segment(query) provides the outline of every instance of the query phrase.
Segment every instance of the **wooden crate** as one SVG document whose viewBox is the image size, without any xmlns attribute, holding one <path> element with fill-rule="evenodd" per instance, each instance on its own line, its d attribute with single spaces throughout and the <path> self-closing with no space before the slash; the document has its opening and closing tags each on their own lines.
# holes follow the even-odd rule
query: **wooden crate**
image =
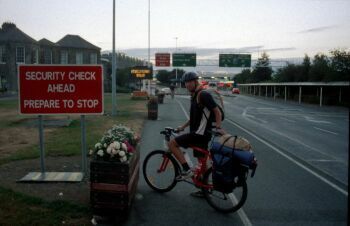
<svg viewBox="0 0 350 226">
<path fill-rule="evenodd" d="M 132 204 L 133 199 L 136 193 L 139 176 L 139 151 L 138 147 L 135 153 L 128 163 L 124 163 L 107 161 L 92 160 L 90 167 L 90 201 L 93 213 L 96 215 L 115 215 L 128 213 Z"/>
</svg>

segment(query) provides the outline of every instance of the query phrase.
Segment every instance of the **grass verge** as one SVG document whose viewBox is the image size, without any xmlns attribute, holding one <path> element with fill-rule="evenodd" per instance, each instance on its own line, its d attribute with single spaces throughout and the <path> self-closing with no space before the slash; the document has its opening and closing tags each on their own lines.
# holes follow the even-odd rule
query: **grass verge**
<svg viewBox="0 0 350 226">
<path fill-rule="evenodd" d="M 11 190 L 0 187 L 0 225 L 4 226 L 25 225 L 89 225 L 90 217 L 91 213 L 88 207 L 77 205 L 63 201 L 59 201 L 47 202 L 41 199 L 32 197 L 15 192 Z"/>
</svg>

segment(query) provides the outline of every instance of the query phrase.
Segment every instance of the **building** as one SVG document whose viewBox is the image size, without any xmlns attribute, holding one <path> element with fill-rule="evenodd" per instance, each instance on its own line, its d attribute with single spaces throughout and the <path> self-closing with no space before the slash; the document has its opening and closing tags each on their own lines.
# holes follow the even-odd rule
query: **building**
<svg viewBox="0 0 350 226">
<path fill-rule="evenodd" d="M 5 22 L 0 29 L 0 90 L 7 90 L 15 93 L 18 89 L 18 80 L 17 72 L 19 64 L 101 64 L 101 49 L 85 40 L 77 35 L 67 35 L 57 42 L 54 43 L 44 38 L 38 41 L 35 40 L 17 28 L 15 24 L 7 22 Z"/>
</svg>

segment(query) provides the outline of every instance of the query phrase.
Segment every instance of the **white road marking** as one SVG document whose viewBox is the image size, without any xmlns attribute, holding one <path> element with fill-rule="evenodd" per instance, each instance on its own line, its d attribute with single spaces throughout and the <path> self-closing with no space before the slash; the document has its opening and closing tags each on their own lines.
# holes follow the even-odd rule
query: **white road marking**
<svg viewBox="0 0 350 226">
<path fill-rule="evenodd" d="M 334 160 L 322 159 L 310 159 L 306 161 L 311 162 L 340 162 L 338 160 Z"/>
<path fill-rule="evenodd" d="M 253 115 L 247 114 L 247 110 L 251 109 L 251 107 L 246 107 L 243 112 L 242 115 L 243 117 L 247 118 L 247 117 L 259 122 L 266 124 L 267 122 L 267 121 L 257 118 Z"/>
<path fill-rule="evenodd" d="M 176 100 L 180 106 L 184 113 L 187 119 L 188 120 L 189 120 L 189 116 L 182 104 L 176 99 Z"/>
<path fill-rule="evenodd" d="M 248 226 L 252 226 L 252 223 L 251 222 L 244 211 L 243 208 L 242 208 L 237 211 L 237 212 L 239 216 L 240 217 L 243 224 L 243 225 Z M 176 100 L 180 106 L 184 113 L 187 119 L 189 119 L 188 113 L 186 111 L 184 107 L 180 101 Z M 237 203 L 237 199 L 233 196 L 234 200 L 235 198 Z"/>
<path fill-rule="evenodd" d="M 295 123 L 293 122 L 297 122 L 296 121 L 285 118 L 281 117 L 280 119 L 290 122 Z"/>
<path fill-rule="evenodd" d="M 256 135 L 249 131 L 245 129 L 239 125 L 228 119 L 226 121 L 239 128 L 247 133 L 253 137 L 258 140 L 262 143 L 266 145 L 276 152 L 292 162 L 308 172 L 318 178 L 322 181 L 329 185 L 333 188 L 340 192 L 346 196 L 348 196 L 348 192 L 320 175 L 299 162 L 298 162 L 284 153 L 280 150 L 269 143 L 260 138 Z"/>
<path fill-rule="evenodd" d="M 252 223 L 251 222 L 243 210 L 244 209 L 239 209 L 237 212 L 240 217 L 242 221 L 243 225 L 248 226 L 252 226 Z M 230 199 L 234 206 L 235 205 L 239 202 L 238 201 L 234 194 L 233 193 L 229 193 L 228 195 Z"/>
<path fill-rule="evenodd" d="M 325 132 L 330 133 L 336 135 L 338 135 L 338 133 L 326 130 L 316 127 L 312 127 L 315 129 Z"/>
<path fill-rule="evenodd" d="M 316 123 L 331 124 L 332 124 L 332 123 L 328 121 L 316 120 L 311 117 L 307 116 L 304 116 L 304 118 L 308 121 Z"/>
</svg>

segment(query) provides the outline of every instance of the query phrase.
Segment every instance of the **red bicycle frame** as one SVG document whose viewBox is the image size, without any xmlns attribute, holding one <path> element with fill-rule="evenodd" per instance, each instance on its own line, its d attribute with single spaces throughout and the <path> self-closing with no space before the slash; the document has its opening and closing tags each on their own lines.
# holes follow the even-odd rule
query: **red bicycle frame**
<svg viewBox="0 0 350 226">
<path fill-rule="evenodd" d="M 203 177 L 207 170 L 207 162 L 210 158 L 210 153 L 208 150 L 194 146 L 190 146 L 190 148 L 203 154 L 204 154 L 204 157 L 202 157 L 198 158 L 198 163 L 195 167 L 194 171 L 194 175 L 192 178 L 193 184 L 198 187 L 208 189 L 212 189 L 213 185 L 204 184 L 202 180 Z M 170 160 L 169 159 L 166 153 L 164 156 L 163 154 L 163 160 L 161 163 L 160 168 L 156 171 L 159 173 L 164 172 L 167 167 Z"/>
</svg>

